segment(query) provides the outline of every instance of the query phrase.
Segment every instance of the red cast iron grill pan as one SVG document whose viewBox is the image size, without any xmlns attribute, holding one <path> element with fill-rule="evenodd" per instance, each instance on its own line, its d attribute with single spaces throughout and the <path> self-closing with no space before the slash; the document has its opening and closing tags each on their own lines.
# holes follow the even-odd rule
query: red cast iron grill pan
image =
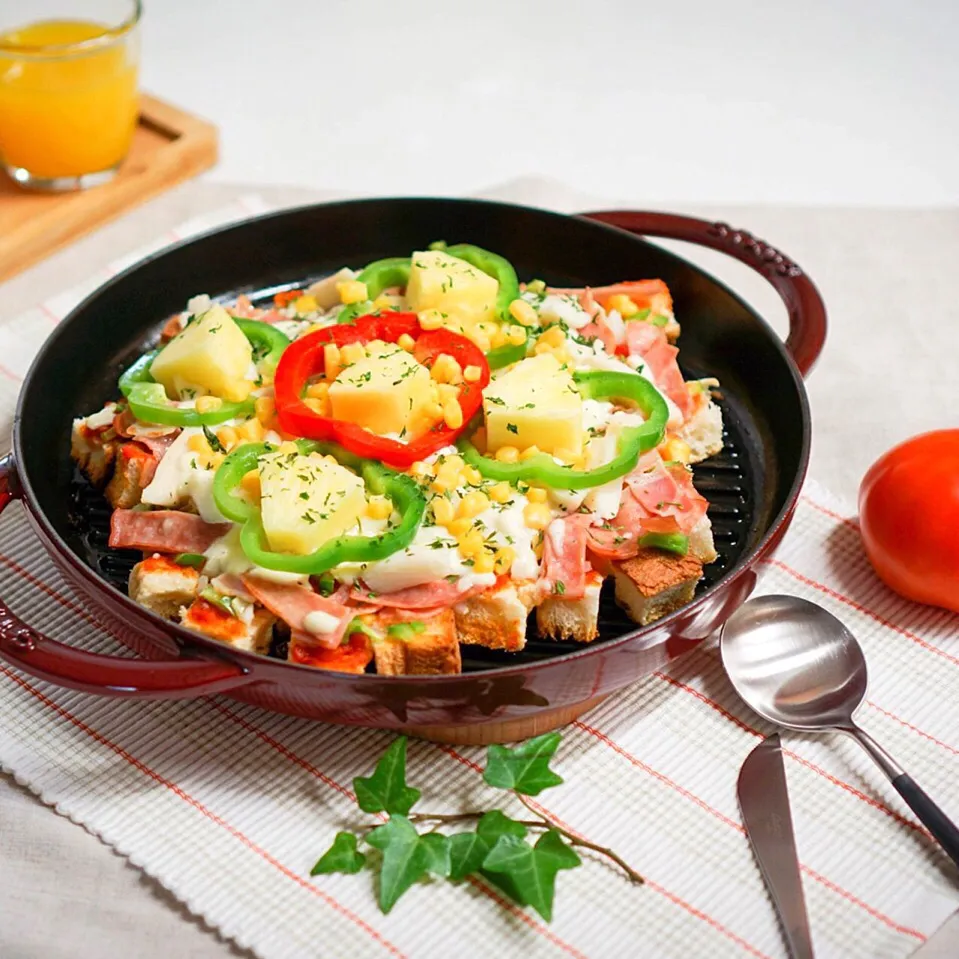
<svg viewBox="0 0 959 959">
<path fill-rule="evenodd" d="M 572 217 L 507 204 L 443 199 L 376 199 L 309 206 L 264 216 L 183 243 L 143 261 L 102 286 L 64 319 L 38 355 L 23 385 L 14 424 L 13 453 L 0 463 L 0 508 L 19 498 L 36 532 L 87 610 L 139 658 L 98 655 L 37 633 L 0 602 L 0 657 L 41 679 L 90 693 L 140 698 L 182 698 L 219 693 L 269 709 L 330 722 L 400 729 L 457 743 L 518 739 L 570 721 L 598 701 L 690 649 L 717 629 L 754 588 L 756 563 L 781 537 L 792 516 L 808 462 L 811 417 L 801 377 L 820 353 L 825 335 L 825 309 L 813 284 L 791 261 L 747 233 L 704 221 L 667 214 L 618 211 Z M 682 330 L 680 359 L 686 376 L 716 376 L 721 380 L 726 449 L 695 469 L 695 484 L 708 499 L 720 560 L 709 567 L 693 602 L 649 627 L 637 628 L 603 592 L 599 639 L 586 646 L 540 640 L 531 619 L 529 646 L 517 655 L 464 646 L 464 674 L 452 677 L 388 677 L 336 674 L 237 651 L 163 620 L 127 598 L 126 577 L 139 555 L 106 550 L 109 508 L 76 474 L 68 453 L 71 420 L 115 398 L 118 373 L 156 338 L 163 321 L 196 293 L 268 299 L 276 289 L 304 283 L 340 268 L 420 249 L 435 239 L 474 243 L 508 256 L 522 279 L 541 278 L 557 286 L 601 285 L 626 279 L 660 277 L 669 285 Z M 784 345 L 764 320 L 732 292 L 697 267 L 633 234 L 691 241 L 729 254 L 760 271 L 779 291 L 789 312 L 789 338 Z"/>
</svg>

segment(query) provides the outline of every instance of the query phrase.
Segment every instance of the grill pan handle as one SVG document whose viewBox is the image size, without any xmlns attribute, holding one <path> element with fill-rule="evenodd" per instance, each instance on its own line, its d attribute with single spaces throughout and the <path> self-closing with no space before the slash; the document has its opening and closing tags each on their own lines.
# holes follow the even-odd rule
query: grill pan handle
<svg viewBox="0 0 959 959">
<path fill-rule="evenodd" d="M 240 665 L 219 660 L 189 659 L 150 661 L 94 653 L 72 647 L 41 634 L 25 623 L 0 598 L 0 657 L 21 670 L 43 680 L 84 692 L 131 698 L 189 698 L 223 691 L 248 682 L 251 676 Z M 13 499 L 23 499 L 13 456 L 8 454 L 0 460 L 0 513 Z"/>
<path fill-rule="evenodd" d="M 636 234 L 690 242 L 724 253 L 751 267 L 767 279 L 783 300 L 788 312 L 789 332 L 785 345 L 801 374 L 805 377 L 816 362 L 824 344 L 827 326 L 825 305 L 814 284 L 798 265 L 772 246 L 745 231 L 732 228 L 726 224 L 668 213 L 620 210 L 588 213 L 583 216 Z"/>
</svg>

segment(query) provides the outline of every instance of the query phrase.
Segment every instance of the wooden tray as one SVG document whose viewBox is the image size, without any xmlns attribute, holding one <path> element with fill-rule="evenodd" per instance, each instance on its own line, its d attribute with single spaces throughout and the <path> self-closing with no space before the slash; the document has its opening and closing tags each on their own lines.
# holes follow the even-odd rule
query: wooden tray
<svg viewBox="0 0 959 959">
<path fill-rule="evenodd" d="M 213 125 L 150 96 L 142 95 L 141 112 L 130 153 L 116 176 L 110 183 L 80 193 L 50 194 L 25 191 L 0 172 L 0 281 L 7 279 L 48 255 L 137 205 L 212 166 L 217 160 L 217 132 Z"/>
</svg>

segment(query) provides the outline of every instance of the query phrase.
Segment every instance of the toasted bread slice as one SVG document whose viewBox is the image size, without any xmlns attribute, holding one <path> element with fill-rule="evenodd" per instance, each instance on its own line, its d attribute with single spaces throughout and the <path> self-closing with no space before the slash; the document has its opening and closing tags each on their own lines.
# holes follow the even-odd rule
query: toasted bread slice
<svg viewBox="0 0 959 959">
<path fill-rule="evenodd" d="M 130 508 L 140 503 L 143 490 L 150 484 L 156 470 L 157 460 L 152 453 L 133 442 L 122 442 L 119 446 L 115 461 L 114 473 L 105 490 L 105 497 L 115 509 Z"/>
<path fill-rule="evenodd" d="M 156 554 L 136 564 L 131 572 L 128 589 L 130 597 L 140 604 L 167 619 L 175 620 L 179 618 L 180 609 L 191 604 L 194 600 L 198 589 L 199 575 L 197 568 L 180 566 L 167 557 Z"/>
<path fill-rule="evenodd" d="M 181 623 L 184 627 L 192 629 L 225 643 L 239 650 L 266 655 L 269 650 L 275 617 L 266 610 L 261 608 L 254 611 L 249 622 L 240 617 L 234 616 L 207 600 L 198 598 L 182 614 Z"/>
<path fill-rule="evenodd" d="M 703 563 L 691 553 L 682 556 L 655 549 L 642 549 L 635 558 L 611 564 L 617 601 L 634 621 L 642 625 L 649 624 L 673 611 L 691 600 L 698 582 L 702 575 Z"/>
<path fill-rule="evenodd" d="M 87 426 L 84 417 L 73 421 L 71 437 L 71 456 L 85 476 L 97 487 L 102 487 L 110 476 L 119 445 L 116 434 L 109 430 L 92 430 Z"/>
<path fill-rule="evenodd" d="M 503 579 L 488 590 L 465 600 L 454 607 L 456 629 L 459 642 L 509 651 L 517 651 L 525 647 L 528 612 L 534 601 L 535 591 L 526 584 L 518 585 L 507 579 Z"/>
<path fill-rule="evenodd" d="M 696 558 L 704 565 L 714 562 L 719 557 L 715 548 L 711 523 L 708 516 L 704 516 L 688 535 L 690 554 Z"/>
<path fill-rule="evenodd" d="M 555 594 L 548 595 L 536 609 L 537 629 L 541 636 L 557 640 L 573 640 L 579 642 L 590 642 L 599 636 L 598 624 L 599 601 L 603 578 L 599 573 L 592 571 L 587 574 L 587 580 L 584 595 L 577 599 L 571 599 Z"/>
<path fill-rule="evenodd" d="M 425 616 L 414 611 L 394 610 L 383 610 L 362 619 L 378 636 L 372 643 L 377 673 L 381 675 L 426 675 L 459 674 L 462 667 L 454 613 L 450 607 Z M 407 630 L 389 628 L 407 626 Z"/>
<path fill-rule="evenodd" d="M 722 411 L 709 394 L 707 385 L 705 392 L 694 398 L 698 400 L 698 404 L 692 416 L 685 422 L 676 435 L 690 447 L 691 452 L 689 462 L 694 464 L 701 462 L 722 451 L 724 443 L 722 438 L 723 428 Z M 708 384 L 714 384 L 714 380 L 702 381 Z"/>
</svg>

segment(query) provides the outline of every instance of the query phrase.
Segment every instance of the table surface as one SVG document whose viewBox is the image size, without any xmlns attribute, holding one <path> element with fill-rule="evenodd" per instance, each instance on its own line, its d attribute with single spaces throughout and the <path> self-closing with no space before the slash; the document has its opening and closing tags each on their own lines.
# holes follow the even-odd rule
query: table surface
<svg viewBox="0 0 959 959">
<path fill-rule="evenodd" d="M 216 121 L 222 132 L 223 158 L 213 177 L 223 181 L 292 184 L 364 194 L 461 194 L 531 171 L 575 186 L 650 201 L 870 205 L 938 205 L 959 203 L 959 58 L 955 54 L 959 7 L 955 0 L 855 0 L 757 4 L 748 0 L 678 0 L 656 4 L 624 0 L 592 0 L 588 3 L 494 0 L 472 5 L 420 0 L 412 5 L 370 1 L 256 0 L 166 0 L 148 5 L 143 22 L 143 86 Z"/>
<path fill-rule="evenodd" d="M 902 438 L 943 424 L 954 405 L 954 361 L 959 352 L 959 304 L 954 295 L 954 265 L 959 254 L 959 211 L 904 212 L 770 207 L 703 207 L 687 203 L 685 212 L 725 218 L 773 241 L 806 268 L 820 286 L 831 312 L 829 345 L 808 383 L 815 427 L 811 475 L 852 501 L 862 472 L 879 453 Z M 186 959 L 245 955 L 194 918 L 164 890 L 80 828 L 53 813 L 7 777 L 0 779 L 0 954 L 21 959 L 94 959 L 108 954 L 147 959 L 171 955 Z M 196 181 L 173 191 L 0 287 L 0 320 L 91 275 L 100 266 L 196 214 L 212 210 L 249 189 Z M 750 299 L 783 332 L 783 310 L 770 289 L 745 267 L 708 252 L 683 250 Z M 607 206 L 611 203 L 539 179 L 524 179 L 494 191 L 499 197 L 568 210 Z M 298 189 L 260 189 L 261 196 L 278 205 L 306 201 L 317 194 Z M 959 920 L 936 936 L 942 950 L 927 953 L 945 959 L 959 937 Z"/>
</svg>

